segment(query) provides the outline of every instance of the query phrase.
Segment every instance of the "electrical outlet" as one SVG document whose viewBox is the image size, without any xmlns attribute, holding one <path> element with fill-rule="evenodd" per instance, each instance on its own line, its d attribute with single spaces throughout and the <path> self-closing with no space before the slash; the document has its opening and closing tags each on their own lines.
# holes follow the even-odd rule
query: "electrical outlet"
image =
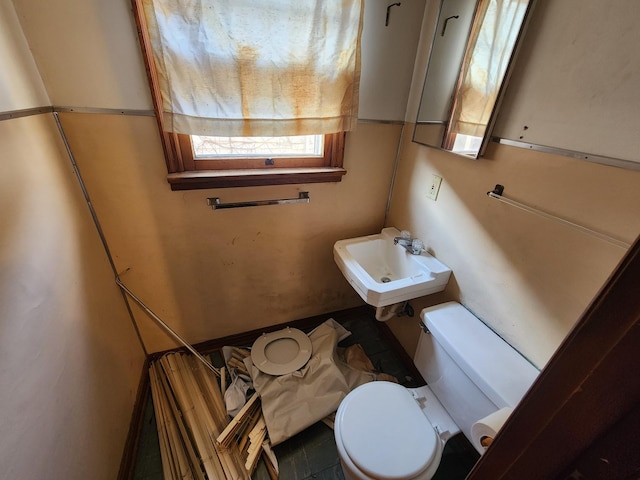
<svg viewBox="0 0 640 480">
<path fill-rule="evenodd" d="M 435 201 L 437 198 L 443 177 L 433 174 L 431 178 L 431 182 L 428 189 L 427 193 L 427 197 Z"/>
</svg>

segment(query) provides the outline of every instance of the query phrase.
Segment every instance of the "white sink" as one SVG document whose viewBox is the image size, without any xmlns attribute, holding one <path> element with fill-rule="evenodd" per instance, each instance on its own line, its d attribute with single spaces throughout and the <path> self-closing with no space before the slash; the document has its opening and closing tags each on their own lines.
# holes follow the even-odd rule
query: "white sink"
<svg viewBox="0 0 640 480">
<path fill-rule="evenodd" d="M 334 246 L 334 259 L 344 276 L 365 302 L 373 306 L 381 307 L 423 296 L 444 290 L 448 282 L 451 272 L 448 267 L 426 252 L 416 255 L 410 253 L 400 245 L 394 245 L 394 237 L 401 236 L 397 228 L 384 228 L 379 234 L 337 241 Z"/>
</svg>

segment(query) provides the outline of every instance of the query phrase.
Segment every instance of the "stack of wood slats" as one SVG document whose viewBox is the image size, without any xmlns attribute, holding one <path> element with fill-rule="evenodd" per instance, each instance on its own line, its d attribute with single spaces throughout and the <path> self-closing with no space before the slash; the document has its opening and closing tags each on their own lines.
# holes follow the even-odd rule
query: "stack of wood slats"
<svg viewBox="0 0 640 480">
<path fill-rule="evenodd" d="M 231 347 L 231 353 L 230 357 L 226 361 L 228 368 L 235 368 L 237 372 L 246 376 L 250 377 L 249 373 L 244 363 L 244 359 L 250 355 L 250 351 L 246 349 L 242 348 L 235 347 Z"/>
<path fill-rule="evenodd" d="M 181 353 L 171 353 L 150 364 L 150 379 L 160 443 L 164 476 L 165 480 L 189 479 L 200 480 L 249 479 L 256 465 L 261 453 L 265 459 L 271 478 L 277 478 L 277 464 L 268 443 L 258 396 L 254 395 L 236 417 L 230 423 L 219 384 L 212 372 L 205 367 L 192 355 Z"/>
<path fill-rule="evenodd" d="M 223 448 L 228 448 L 233 445 L 237 445 L 245 462 L 245 469 L 249 472 L 253 472 L 256 466 L 263 449 L 263 444 L 266 439 L 267 433 L 265 421 L 261 411 L 257 393 L 256 392 L 217 438 L 217 444 Z"/>
</svg>

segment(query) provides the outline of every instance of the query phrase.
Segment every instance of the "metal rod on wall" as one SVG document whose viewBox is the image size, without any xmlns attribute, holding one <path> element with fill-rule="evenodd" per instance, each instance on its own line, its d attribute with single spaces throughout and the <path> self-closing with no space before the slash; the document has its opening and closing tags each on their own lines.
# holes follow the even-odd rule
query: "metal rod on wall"
<svg viewBox="0 0 640 480">
<path fill-rule="evenodd" d="M 207 198 L 207 204 L 215 210 L 218 209 L 223 209 L 247 207 L 258 206 L 297 203 L 309 203 L 310 201 L 309 192 L 300 192 L 298 198 L 253 201 L 229 203 L 221 203 L 219 197 Z"/>
<path fill-rule="evenodd" d="M 130 290 L 123 284 L 119 276 L 116 277 L 116 282 L 120 289 L 136 303 L 159 325 L 175 340 L 182 345 L 188 350 L 202 363 L 217 376 L 220 377 L 220 371 L 208 361 L 191 345 L 148 307 Z"/>
<path fill-rule="evenodd" d="M 487 192 L 487 195 L 502 202 L 529 212 L 571 227 L 585 233 L 622 248 L 626 249 L 630 248 L 630 244 L 606 234 L 588 228 L 547 212 L 521 203 L 503 196 L 504 186 L 497 184 L 493 191 Z"/>
</svg>

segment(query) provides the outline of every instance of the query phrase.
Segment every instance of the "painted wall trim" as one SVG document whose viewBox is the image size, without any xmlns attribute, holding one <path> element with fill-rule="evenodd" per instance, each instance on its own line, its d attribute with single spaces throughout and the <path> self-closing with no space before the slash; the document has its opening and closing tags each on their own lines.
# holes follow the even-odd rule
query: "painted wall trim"
<svg viewBox="0 0 640 480">
<path fill-rule="evenodd" d="M 53 107 L 37 107 L 26 109 L 3 112 L 0 112 L 0 121 L 14 119 L 29 116 L 36 115 L 54 112 Z"/>
<path fill-rule="evenodd" d="M 588 153 L 541 145 L 533 144 L 525 142 L 498 137 L 491 137 L 493 142 L 510 146 L 546 153 L 554 154 L 573 158 L 585 161 L 621 168 L 640 171 L 640 158 L 638 162 Z"/>
<path fill-rule="evenodd" d="M 54 106 L 48 106 L 44 107 L 36 107 L 28 109 L 2 112 L 0 112 L 0 121 L 18 118 L 26 116 L 37 115 L 47 113 L 81 113 L 100 114 L 117 115 L 140 116 L 149 116 L 154 117 L 156 113 L 152 110 L 128 109 L 100 108 L 96 107 Z M 404 125 L 405 121 L 398 120 L 364 119 L 359 118 L 357 123 L 370 124 Z"/>
<path fill-rule="evenodd" d="M 155 116 L 153 110 L 114 109 L 106 108 L 74 107 L 58 106 L 48 106 L 44 107 L 36 107 L 28 109 L 0 112 L 0 121 L 14 119 L 22 117 L 51 113 L 84 113 L 103 114 L 120 115 L 143 116 Z"/>
<path fill-rule="evenodd" d="M 87 107 L 57 106 L 53 106 L 53 111 L 63 113 L 84 113 L 101 114 L 120 115 L 143 116 L 156 116 L 153 110 L 120 109 L 105 108 Z"/>
<path fill-rule="evenodd" d="M 381 124 L 402 125 L 406 123 L 404 120 L 388 120 L 374 119 L 370 119 L 358 118 L 358 123 Z"/>
</svg>

